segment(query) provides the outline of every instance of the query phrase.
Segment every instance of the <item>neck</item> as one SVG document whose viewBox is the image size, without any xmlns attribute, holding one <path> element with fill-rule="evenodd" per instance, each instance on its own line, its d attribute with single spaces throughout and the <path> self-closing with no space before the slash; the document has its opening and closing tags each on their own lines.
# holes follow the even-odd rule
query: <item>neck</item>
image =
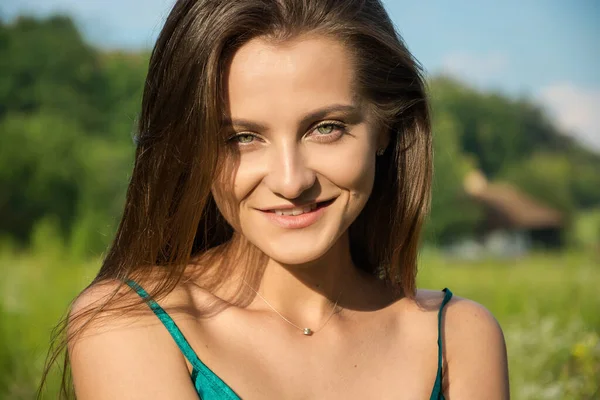
<svg viewBox="0 0 600 400">
<path fill-rule="evenodd" d="M 302 265 L 286 265 L 271 259 L 268 260 L 261 279 L 256 281 L 252 288 L 260 293 L 274 309 L 299 326 L 318 327 L 331 313 L 335 302 L 339 300 L 341 306 L 360 303 L 360 297 L 373 299 L 372 294 L 365 296 L 366 292 L 375 285 L 375 279 L 357 268 L 352 262 L 350 254 L 349 239 L 347 233 L 323 256 L 316 260 Z M 253 307 L 270 308 L 258 296 L 253 303 Z"/>
</svg>

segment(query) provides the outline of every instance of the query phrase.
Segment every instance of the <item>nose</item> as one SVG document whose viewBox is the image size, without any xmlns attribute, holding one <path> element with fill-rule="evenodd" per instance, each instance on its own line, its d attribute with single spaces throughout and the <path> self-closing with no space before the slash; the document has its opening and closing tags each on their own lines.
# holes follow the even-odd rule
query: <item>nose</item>
<svg viewBox="0 0 600 400">
<path fill-rule="evenodd" d="M 273 149 L 268 173 L 265 178 L 265 182 L 272 192 L 288 199 L 296 199 L 305 191 L 310 188 L 315 184 L 316 176 L 315 171 L 308 166 L 299 146 L 295 143 Z"/>
</svg>

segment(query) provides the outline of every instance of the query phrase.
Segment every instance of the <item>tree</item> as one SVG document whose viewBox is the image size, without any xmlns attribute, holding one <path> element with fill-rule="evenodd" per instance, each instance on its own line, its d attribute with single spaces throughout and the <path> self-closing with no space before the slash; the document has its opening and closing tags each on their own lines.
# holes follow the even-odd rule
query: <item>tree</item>
<svg viewBox="0 0 600 400">
<path fill-rule="evenodd" d="M 500 175 L 500 179 L 513 183 L 526 193 L 539 200 L 540 200 L 570 216 L 574 211 L 576 207 L 576 203 L 571 188 L 571 166 L 568 159 L 565 155 L 542 152 L 538 152 L 519 163 L 507 165 Z"/>
<path fill-rule="evenodd" d="M 81 127 L 75 122 L 51 114 L 38 113 L 27 116 L 22 114 L 10 114 L 0 121 L 0 188 L 0 233 L 7 233 L 22 241 L 27 239 L 36 221 L 46 215 L 55 215 L 60 219 L 63 232 L 67 232 L 73 220 L 79 193 L 78 183 L 81 170 L 75 150 L 81 137 Z"/>
<path fill-rule="evenodd" d="M 12 25 L 3 26 L 0 35 L 0 118 L 9 113 L 33 114 L 42 112 L 55 115 L 60 115 L 69 120 L 76 120 L 83 127 L 86 134 L 101 131 L 107 126 L 102 122 L 109 103 L 104 95 L 106 80 L 102 72 L 94 49 L 85 44 L 72 21 L 68 17 L 57 16 L 42 20 L 25 17 L 18 18 Z"/>
<path fill-rule="evenodd" d="M 471 205 L 466 199 L 463 190 L 463 181 L 468 171 L 473 168 L 472 162 L 462 153 L 459 141 L 461 126 L 451 114 L 443 112 L 437 112 L 434 108 L 433 129 L 434 161 L 434 174 L 432 186 L 432 199 L 430 216 L 426 226 L 425 235 L 427 241 L 442 244 L 472 232 L 479 217 L 478 210 Z"/>
<path fill-rule="evenodd" d="M 514 100 L 496 93 L 479 92 L 455 80 L 445 77 L 439 77 L 431 81 L 433 106 L 434 112 L 448 112 L 461 122 L 462 128 L 459 137 L 460 146 L 463 152 L 476 159 L 479 167 L 485 175 L 493 179 L 506 166 L 520 161 L 538 150 L 563 151 L 574 146 L 573 141 L 558 130 L 548 119 L 540 107 L 525 99 Z"/>
</svg>

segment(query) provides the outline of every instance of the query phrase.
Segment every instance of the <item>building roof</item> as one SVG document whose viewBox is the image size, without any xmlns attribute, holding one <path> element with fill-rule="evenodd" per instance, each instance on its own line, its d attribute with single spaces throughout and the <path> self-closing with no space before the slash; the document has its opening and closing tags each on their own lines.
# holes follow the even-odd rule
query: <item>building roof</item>
<svg viewBox="0 0 600 400">
<path fill-rule="evenodd" d="M 559 227 L 563 225 L 564 218 L 562 213 L 545 204 L 541 201 L 533 198 L 512 185 L 505 183 L 489 183 L 480 172 L 472 172 L 465 180 L 465 190 L 469 196 L 501 216 L 507 224 L 516 227 L 529 229 Z"/>
</svg>

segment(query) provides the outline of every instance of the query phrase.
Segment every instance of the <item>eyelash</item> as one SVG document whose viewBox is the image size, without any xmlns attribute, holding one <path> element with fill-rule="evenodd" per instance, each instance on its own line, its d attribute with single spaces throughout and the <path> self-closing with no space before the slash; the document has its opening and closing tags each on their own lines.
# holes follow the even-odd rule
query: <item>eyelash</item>
<svg viewBox="0 0 600 400">
<path fill-rule="evenodd" d="M 330 126 L 334 128 L 330 133 L 326 134 L 316 134 L 316 137 L 320 137 L 324 139 L 315 139 L 319 142 L 325 143 L 332 142 L 337 140 L 347 133 L 347 127 L 345 124 L 338 121 L 322 121 L 313 127 L 311 133 L 316 131 L 317 129 Z M 237 142 L 238 145 L 245 146 L 251 145 L 254 143 L 254 139 L 260 139 L 258 135 L 251 133 L 247 133 L 243 132 L 232 136 L 227 140 L 230 142 Z M 240 142 L 238 139 L 242 137 L 252 137 L 253 140 L 249 142 Z"/>
</svg>

